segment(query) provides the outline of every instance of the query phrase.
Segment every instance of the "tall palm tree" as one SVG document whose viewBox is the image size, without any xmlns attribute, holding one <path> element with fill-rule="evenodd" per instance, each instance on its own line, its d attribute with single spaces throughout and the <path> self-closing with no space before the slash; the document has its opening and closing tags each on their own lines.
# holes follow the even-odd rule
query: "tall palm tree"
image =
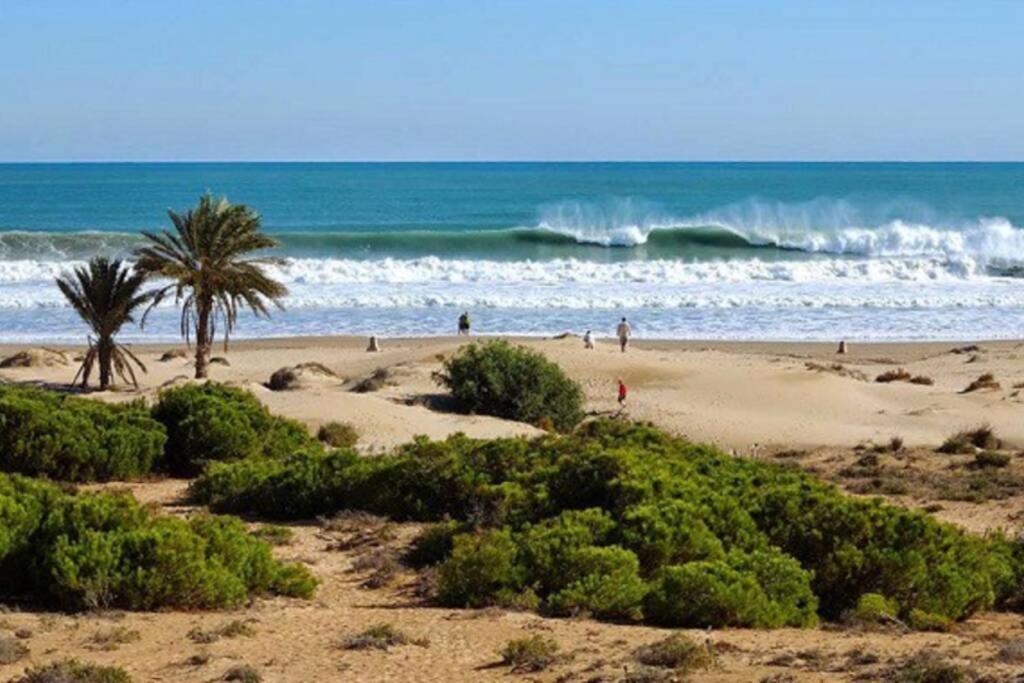
<svg viewBox="0 0 1024 683">
<path fill-rule="evenodd" d="M 240 307 L 248 307 L 256 315 L 269 316 L 268 303 L 283 309 L 280 300 L 288 290 L 266 274 L 264 267 L 276 259 L 250 256 L 254 252 L 277 246 L 277 242 L 262 232 L 259 216 L 245 205 L 232 205 L 224 198 L 216 200 L 208 193 L 201 197 L 196 207 L 183 213 L 167 212 L 175 228 L 158 234 L 142 233 L 149 243 L 136 251 L 136 268 L 147 275 L 170 280 L 158 293 L 151 307 L 172 292 L 182 308 L 180 327 L 187 343 L 191 343 L 190 335 L 194 331 L 196 344 L 195 378 L 205 378 L 218 320 L 223 324 L 225 349 Z"/>
<path fill-rule="evenodd" d="M 87 267 L 81 266 L 56 278 L 57 286 L 74 309 L 96 336 L 89 338 L 89 347 L 81 366 L 72 383 L 76 383 L 81 376 L 83 388 L 87 385 L 94 366 L 98 363 L 100 387 L 104 391 L 110 385 L 113 371 L 124 381 L 137 385 L 133 362 L 145 373 L 146 367 L 129 349 L 115 342 L 114 337 L 125 323 L 134 322 L 133 313 L 153 298 L 155 293 L 140 291 L 146 278 L 144 273 L 134 271 L 120 260 L 113 260 L 103 257 L 93 257 Z"/>
</svg>

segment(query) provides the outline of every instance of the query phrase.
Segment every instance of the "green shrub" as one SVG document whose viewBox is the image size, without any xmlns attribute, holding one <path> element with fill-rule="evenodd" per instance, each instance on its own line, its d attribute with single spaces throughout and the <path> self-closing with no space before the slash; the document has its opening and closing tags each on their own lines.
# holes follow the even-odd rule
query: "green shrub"
<svg viewBox="0 0 1024 683">
<path fill-rule="evenodd" d="M 907 620 L 914 609 L 940 619 L 959 620 L 987 607 L 1024 604 L 1024 546 L 1000 537 L 981 538 L 939 522 L 925 513 L 892 506 L 879 499 L 850 498 L 833 486 L 790 468 L 728 456 L 712 447 L 692 444 L 647 426 L 595 420 L 568 436 L 475 440 L 459 435 L 437 442 L 419 439 L 388 454 L 361 457 L 350 451 L 302 452 L 280 460 L 261 459 L 211 465 L 192 487 L 197 499 L 221 511 L 252 512 L 279 518 L 305 518 L 356 509 L 399 519 L 446 522 L 426 533 L 413 550 L 419 564 L 441 562 L 439 597 L 448 605 L 539 604 L 559 613 L 586 611 L 612 619 L 629 619 L 642 611 L 647 620 L 674 625 L 809 626 L 820 617 L 835 619 L 854 608 L 865 593 L 881 593 L 894 602 L 897 618 Z"/>
<path fill-rule="evenodd" d="M 920 631 L 947 632 L 952 629 L 953 623 L 951 619 L 937 615 L 931 614 L 916 608 L 910 611 L 907 620 L 910 627 L 915 630 Z"/>
<path fill-rule="evenodd" d="M 26 484 L 22 479 L 0 474 L 0 512 L 13 510 L 17 537 L 0 556 L 0 573 L 16 591 L 50 602 L 62 609 L 88 609 L 105 606 L 132 609 L 227 607 L 239 604 L 254 595 L 273 593 L 308 597 L 316 584 L 305 568 L 286 566 L 273 559 L 268 546 L 252 536 L 238 519 L 201 515 L 188 520 L 155 516 L 127 494 L 64 494 L 53 487 Z"/>
<path fill-rule="evenodd" d="M 73 659 L 65 659 L 60 661 L 30 668 L 20 677 L 12 679 L 11 683 L 132 683 L 132 679 L 123 669 L 86 663 Z"/>
<path fill-rule="evenodd" d="M 624 510 L 619 529 L 622 544 L 636 553 L 646 571 L 652 571 L 660 566 L 699 560 L 722 559 L 725 554 L 722 543 L 707 526 L 702 518 L 703 514 L 699 507 L 687 501 L 675 499 L 667 499 L 629 507 Z"/>
<path fill-rule="evenodd" d="M 786 625 L 805 626 L 814 624 L 816 601 L 808 586 L 809 576 L 799 566 L 789 567 L 786 575 L 764 578 L 772 584 L 767 587 L 761 584 L 757 572 L 743 571 L 746 566 L 760 562 L 765 570 L 772 562 L 756 560 L 738 554 L 729 558 L 729 562 L 717 561 L 701 561 L 666 567 L 656 576 L 645 604 L 645 614 L 654 622 L 670 626 L 693 627 L 726 626 L 773 628 Z M 786 558 L 773 558 L 783 568 Z"/>
<path fill-rule="evenodd" d="M 150 418 L 145 408 L 137 403 L 117 405 L 76 397 L 45 389 L 15 385 L 1 385 L 0 390 L 0 470 L 69 481 L 103 481 L 111 479 L 136 477 L 148 473 L 162 452 L 166 436 L 162 426 Z"/>
<path fill-rule="evenodd" d="M 555 614 L 589 614 L 599 618 L 614 619 L 639 620 L 642 616 L 641 605 L 647 589 L 639 574 L 639 563 L 634 553 L 616 546 L 597 547 L 587 546 L 572 551 L 568 556 L 564 570 L 565 574 L 564 587 L 551 594 L 548 600 L 548 606 Z"/>
<path fill-rule="evenodd" d="M 468 413 L 487 414 L 533 424 L 548 421 L 556 430 L 565 431 L 577 425 L 583 417 L 583 393 L 578 384 L 567 377 L 559 367 L 537 352 L 499 340 L 478 344 L 469 344 L 444 362 L 443 372 L 438 374 L 438 379 L 451 393 L 461 410 Z"/>
<path fill-rule="evenodd" d="M 519 591 L 522 587 L 523 573 L 516 561 L 517 548 L 509 532 L 502 530 L 492 530 L 479 533 L 463 534 L 455 537 L 451 557 L 441 565 L 437 596 L 440 603 L 448 606 L 481 607 L 495 603 L 502 596 Z"/>
<path fill-rule="evenodd" d="M 282 457 L 316 444 L 303 425 L 291 420 L 274 416 L 248 391 L 213 382 L 190 384 L 163 391 L 153 409 L 153 417 L 164 425 L 167 431 L 164 466 L 176 474 L 195 474 L 208 462 L 240 460 L 257 456 Z"/>
<path fill-rule="evenodd" d="M 332 421 L 320 426 L 317 435 L 318 439 L 329 446 L 336 448 L 351 448 L 358 442 L 359 438 L 358 431 L 351 424 L 342 422 Z"/>
<path fill-rule="evenodd" d="M 536 634 L 528 637 L 509 641 L 498 653 L 504 664 L 511 667 L 514 672 L 534 672 L 543 671 L 558 661 L 560 649 L 556 641 L 550 638 Z"/>
<path fill-rule="evenodd" d="M 867 593 L 861 596 L 851 614 L 851 620 L 866 624 L 880 624 L 897 618 L 899 608 L 896 603 L 877 593 Z"/>
<path fill-rule="evenodd" d="M 708 668 L 714 664 L 714 654 L 708 646 L 699 645 L 681 634 L 674 634 L 663 639 L 639 648 L 634 652 L 634 658 L 643 665 L 671 669 L 685 673 L 700 669 Z"/>
<path fill-rule="evenodd" d="M 447 520 L 429 526 L 422 531 L 414 540 L 411 547 L 405 557 L 405 561 L 414 567 L 421 567 L 439 564 L 445 560 L 452 554 L 454 536 L 468 531 L 466 525 L 452 520 Z"/>
</svg>

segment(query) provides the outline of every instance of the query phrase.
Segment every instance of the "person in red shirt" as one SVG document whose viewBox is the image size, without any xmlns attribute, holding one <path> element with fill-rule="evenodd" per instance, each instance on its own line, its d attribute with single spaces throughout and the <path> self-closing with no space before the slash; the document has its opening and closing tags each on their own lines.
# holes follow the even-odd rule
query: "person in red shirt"
<svg viewBox="0 0 1024 683">
<path fill-rule="evenodd" d="M 620 406 L 624 407 L 628 392 L 628 390 L 622 379 L 618 379 L 618 402 Z"/>
</svg>

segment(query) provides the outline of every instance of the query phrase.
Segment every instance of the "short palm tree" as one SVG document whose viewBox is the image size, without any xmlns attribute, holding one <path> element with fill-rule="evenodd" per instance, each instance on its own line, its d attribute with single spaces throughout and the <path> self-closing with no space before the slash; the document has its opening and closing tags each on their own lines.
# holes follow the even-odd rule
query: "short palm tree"
<svg viewBox="0 0 1024 683">
<path fill-rule="evenodd" d="M 181 332 L 188 344 L 194 331 L 196 345 L 195 378 L 205 378 L 218 321 L 223 325 L 225 346 L 237 320 L 239 308 L 248 307 L 255 314 L 269 316 L 268 305 L 272 303 L 282 309 L 280 299 L 288 293 L 284 286 L 267 275 L 264 267 L 276 259 L 252 256 L 254 252 L 277 246 L 277 242 L 262 232 L 259 216 L 245 205 L 232 205 L 224 198 L 217 200 L 206 193 L 195 207 L 182 214 L 167 212 L 175 228 L 158 234 L 142 233 L 149 243 L 136 251 L 136 268 L 145 274 L 170 281 L 155 297 L 153 306 L 172 292 L 181 308 Z"/>
<path fill-rule="evenodd" d="M 89 337 L 89 348 L 73 383 L 81 377 L 82 387 L 87 386 L 94 366 L 98 363 L 100 390 L 109 388 L 114 371 L 124 381 L 129 381 L 137 387 L 137 380 L 132 364 L 136 365 L 145 373 L 146 367 L 129 349 L 117 343 L 114 338 L 124 324 L 134 322 L 133 313 L 153 298 L 154 293 L 141 291 L 146 278 L 144 274 L 133 270 L 121 261 L 95 256 L 86 266 L 76 267 L 72 273 L 65 273 L 56 279 L 57 286 L 74 309 L 95 335 Z"/>
</svg>

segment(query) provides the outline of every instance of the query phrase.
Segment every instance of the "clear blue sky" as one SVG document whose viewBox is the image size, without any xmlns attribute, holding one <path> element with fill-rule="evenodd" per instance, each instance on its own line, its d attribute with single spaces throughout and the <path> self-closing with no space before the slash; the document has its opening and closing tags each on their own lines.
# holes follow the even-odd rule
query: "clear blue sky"
<svg viewBox="0 0 1024 683">
<path fill-rule="evenodd" d="M 654 1 L 554 0 L 423 0 L 419 2 L 286 0 L 0 0 L 0 160 L 518 160 L 957 159 L 1024 160 L 1024 2 L 985 0 Z"/>
</svg>

